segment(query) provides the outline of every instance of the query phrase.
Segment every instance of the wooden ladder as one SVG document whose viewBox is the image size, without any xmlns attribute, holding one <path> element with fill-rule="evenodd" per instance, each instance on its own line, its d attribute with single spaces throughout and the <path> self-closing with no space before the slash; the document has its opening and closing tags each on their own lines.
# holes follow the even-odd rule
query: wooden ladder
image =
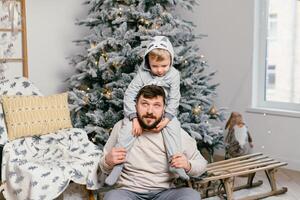
<svg viewBox="0 0 300 200">
<path fill-rule="evenodd" d="M 22 38 L 22 57 L 20 58 L 0 58 L 0 63 L 13 62 L 22 62 L 22 68 L 23 76 L 28 78 L 28 62 L 27 43 L 27 39 L 26 20 L 26 15 L 25 0 L 13 0 L 20 3 L 21 13 L 21 28 L 20 28 L 15 31 L 21 32 Z M 6 28 L 0 27 L 0 32 L 11 32 L 14 30 L 11 28 Z"/>
</svg>

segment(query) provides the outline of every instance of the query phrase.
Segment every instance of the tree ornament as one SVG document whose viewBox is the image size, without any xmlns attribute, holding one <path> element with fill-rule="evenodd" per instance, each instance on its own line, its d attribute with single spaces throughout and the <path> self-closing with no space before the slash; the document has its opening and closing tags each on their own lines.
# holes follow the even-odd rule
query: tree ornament
<svg viewBox="0 0 300 200">
<path fill-rule="evenodd" d="M 119 68 L 121 65 L 121 64 L 117 62 L 113 62 L 112 65 L 115 69 Z"/>
<path fill-rule="evenodd" d="M 209 113 L 211 115 L 217 115 L 218 113 L 217 109 L 214 105 L 210 108 Z"/>
<path fill-rule="evenodd" d="M 149 26 L 151 22 L 149 20 L 145 20 L 144 23 L 146 26 Z"/>
<path fill-rule="evenodd" d="M 87 85 L 83 84 L 79 86 L 78 89 L 85 92 L 88 92 L 90 89 Z"/>
<path fill-rule="evenodd" d="M 86 106 L 88 104 L 90 99 L 89 100 L 89 95 L 87 94 L 83 97 L 83 100 L 85 103 Z"/>
<path fill-rule="evenodd" d="M 137 21 L 141 24 L 144 24 L 145 22 L 145 18 L 141 18 Z"/>
<path fill-rule="evenodd" d="M 112 90 L 109 88 L 104 88 L 103 95 L 104 96 L 108 99 L 112 99 Z"/>
<path fill-rule="evenodd" d="M 105 63 L 106 62 L 108 61 L 108 57 L 107 53 L 101 53 L 101 55 L 104 59 Z"/>
<path fill-rule="evenodd" d="M 198 105 L 199 106 L 194 107 L 192 110 L 193 115 L 200 115 L 202 111 L 202 106 Z"/>
<path fill-rule="evenodd" d="M 95 42 L 91 42 L 90 45 L 90 46 L 92 49 L 96 47 L 97 46 Z"/>
<path fill-rule="evenodd" d="M 159 24 L 153 24 L 152 28 L 153 27 L 154 29 L 158 29 L 162 26 Z"/>
</svg>

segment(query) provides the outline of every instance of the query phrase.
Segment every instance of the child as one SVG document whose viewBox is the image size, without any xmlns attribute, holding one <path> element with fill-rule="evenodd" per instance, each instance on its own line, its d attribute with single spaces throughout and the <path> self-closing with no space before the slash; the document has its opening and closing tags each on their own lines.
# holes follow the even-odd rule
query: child
<svg viewBox="0 0 300 200">
<path fill-rule="evenodd" d="M 172 45 L 166 36 L 155 36 L 150 42 L 146 50 L 143 64 L 142 65 L 137 74 L 128 87 L 124 96 L 124 111 L 125 117 L 119 135 L 117 147 L 123 147 L 128 151 L 131 147 L 134 141 L 135 137 L 141 135 L 143 130 L 138 121 L 135 105 L 135 98 L 138 92 L 143 86 L 152 84 L 162 86 L 166 93 L 167 99 L 164 117 L 154 130 L 157 132 L 161 131 L 166 147 L 169 162 L 175 153 L 181 153 L 181 148 L 180 123 L 177 119 L 176 116 L 180 98 L 180 73 L 172 66 L 174 57 L 174 53 Z M 115 165 L 109 176 L 106 178 L 105 183 L 109 185 L 115 184 L 123 168 L 123 164 Z M 180 168 L 175 168 L 169 167 L 170 171 L 177 174 L 184 179 L 189 179 L 184 169 Z"/>
<path fill-rule="evenodd" d="M 228 128 L 228 132 L 225 140 L 226 148 L 225 159 L 236 157 L 248 154 L 250 153 L 251 148 L 253 148 L 252 139 L 248 130 L 244 122 L 243 121 L 242 116 L 240 113 L 236 112 L 232 112 L 229 119 L 226 124 L 225 129 L 226 131 Z"/>
</svg>

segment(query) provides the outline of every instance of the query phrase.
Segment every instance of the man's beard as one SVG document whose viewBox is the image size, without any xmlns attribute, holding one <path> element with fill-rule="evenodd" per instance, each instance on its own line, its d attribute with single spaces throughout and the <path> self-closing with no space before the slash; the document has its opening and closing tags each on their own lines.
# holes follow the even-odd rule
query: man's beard
<svg viewBox="0 0 300 200">
<path fill-rule="evenodd" d="M 143 129 L 151 130 L 152 129 L 156 128 L 157 125 L 161 122 L 162 118 L 162 116 L 151 124 L 152 125 L 148 125 L 141 119 L 146 118 L 151 118 L 156 119 L 156 117 L 151 114 L 148 114 L 141 116 L 138 114 L 137 113 L 137 117 L 140 124 Z"/>
</svg>

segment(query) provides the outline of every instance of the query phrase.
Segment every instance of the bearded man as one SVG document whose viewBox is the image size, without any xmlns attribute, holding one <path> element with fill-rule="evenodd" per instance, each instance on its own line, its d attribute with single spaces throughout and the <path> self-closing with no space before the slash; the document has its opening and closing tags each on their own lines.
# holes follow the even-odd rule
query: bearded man
<svg viewBox="0 0 300 200">
<path fill-rule="evenodd" d="M 207 163 L 198 150 L 196 145 L 196 141 L 191 137 L 181 128 L 182 153 L 175 154 L 169 162 L 163 138 L 163 136 L 160 131 L 156 127 L 163 118 L 165 106 L 165 93 L 162 87 L 154 85 L 149 85 L 143 87 L 136 96 L 136 106 L 138 121 L 143 129 L 143 133 L 137 137 L 132 146 L 128 155 L 124 147 L 116 147 L 119 131 L 122 125 L 122 120 L 115 125 L 107 142 L 104 148 L 100 163 L 100 167 L 103 173 L 109 174 L 114 166 L 120 164 L 125 164 L 117 183 L 121 187 L 110 191 L 105 194 L 104 200 L 195 200 L 200 200 L 200 194 L 196 191 L 188 187 L 175 188 L 173 179 L 177 178 L 175 174 L 171 173 L 168 168 L 170 163 L 173 168 L 183 168 L 189 176 L 194 177 L 200 176 L 205 170 Z"/>
</svg>

